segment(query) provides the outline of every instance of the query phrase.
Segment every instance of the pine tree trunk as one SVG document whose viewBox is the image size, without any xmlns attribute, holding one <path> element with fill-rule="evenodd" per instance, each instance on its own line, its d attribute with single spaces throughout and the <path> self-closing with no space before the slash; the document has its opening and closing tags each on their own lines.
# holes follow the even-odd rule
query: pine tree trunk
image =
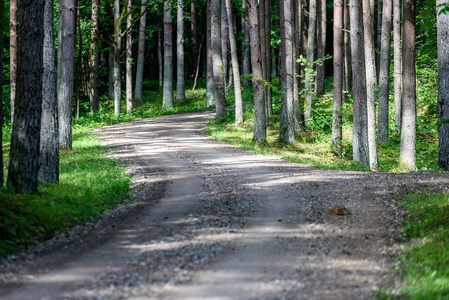
<svg viewBox="0 0 449 300">
<path fill-rule="evenodd" d="M 318 15 L 317 22 L 317 60 L 324 58 L 326 51 L 326 27 L 327 21 L 326 4 L 326 0 L 318 0 L 319 9 L 317 15 Z M 320 95 L 324 94 L 325 67 L 323 62 L 322 66 L 318 65 L 316 67 L 316 96 L 320 96 Z"/>
<path fill-rule="evenodd" d="M 266 30 L 265 28 L 266 35 L 265 33 L 266 53 L 266 78 L 267 82 L 271 83 L 272 79 L 271 74 L 271 22 L 271 0 L 265 0 L 265 14 L 267 17 L 265 24 Z M 272 89 L 268 87 L 267 88 L 266 100 L 267 106 L 267 116 L 271 116 L 273 114 L 272 101 Z M 269 120 L 267 117 L 267 124 Z"/>
<path fill-rule="evenodd" d="M 344 0 L 343 5 L 343 9 L 344 19 L 343 28 L 346 29 L 343 33 L 344 57 L 344 84 L 343 89 L 350 92 L 352 84 L 352 66 L 351 64 L 352 60 L 351 56 L 351 52 L 350 31 L 349 33 L 350 25 L 350 18 L 348 0 Z M 345 94 L 343 94 L 343 102 L 345 98 Z"/>
<path fill-rule="evenodd" d="M 446 170 L 449 170 L 449 123 L 448 125 L 449 117 L 449 14 L 440 14 L 441 7 L 438 6 L 447 2 L 444 0 L 437 0 L 437 30 L 438 52 L 438 119 L 440 126 L 438 133 L 439 139 L 439 155 L 438 162 L 440 167 Z"/>
<path fill-rule="evenodd" d="M 392 6 L 391 0 L 383 0 L 383 18 L 381 44 L 381 49 L 379 69 L 379 93 L 378 100 L 379 104 L 378 111 L 378 143 L 388 143 L 389 123 L 389 90 L 390 60 L 391 28 Z"/>
<path fill-rule="evenodd" d="M 227 15 L 225 12 L 226 10 L 226 0 L 221 0 L 221 45 L 223 65 L 223 69 L 224 73 L 223 77 L 224 91 L 226 96 L 227 93 L 226 88 L 227 84 L 227 80 L 229 73 L 229 62 L 228 58 L 229 50 L 229 27 Z"/>
<path fill-rule="evenodd" d="M 381 54 L 380 55 L 382 40 L 382 36 L 383 28 L 382 30 L 383 16 L 383 1 L 386 1 L 384 0 L 377 0 L 377 19 L 376 38 L 376 42 L 375 61 L 376 77 L 379 84 L 380 77 L 379 79 L 380 74 Z M 373 26 L 374 24 L 374 19 L 373 20 Z M 369 1 L 373 1 L 375 0 L 371 0 Z M 390 34 L 391 36 L 391 31 Z M 373 17 L 374 18 L 374 14 Z"/>
<path fill-rule="evenodd" d="M 45 0 L 44 27 L 43 65 L 42 92 L 41 132 L 40 141 L 39 166 L 38 178 L 40 182 L 48 183 L 50 184 L 59 181 L 59 145 L 58 122 L 58 111 L 56 85 L 57 78 L 56 73 L 55 55 L 54 18 L 53 0 Z"/>
<path fill-rule="evenodd" d="M 353 84 L 353 161 L 365 167 L 369 165 L 367 117 L 366 84 L 365 71 L 365 64 L 363 35 L 362 6 L 360 0 L 349 0 L 350 10 L 350 30 L 351 48 Z"/>
<path fill-rule="evenodd" d="M 206 106 L 211 106 L 215 104 L 214 84 L 213 69 L 212 50 L 211 45 L 212 47 L 211 40 L 211 14 L 212 16 L 211 7 L 211 1 L 207 1 L 207 61 L 206 66 L 207 64 L 206 71 Z"/>
<path fill-rule="evenodd" d="M 245 74 L 250 74 L 251 72 L 250 46 L 250 30 L 248 16 L 244 14 L 242 18 L 243 36 L 244 34 L 242 45 L 243 45 L 242 54 L 242 73 Z M 250 81 L 246 78 L 243 79 L 244 86 L 248 88 L 250 84 Z M 247 11 L 247 5 L 246 0 L 242 1 L 243 11 Z"/>
<path fill-rule="evenodd" d="M 164 76 L 163 67 L 164 61 L 163 56 L 162 35 L 162 31 L 160 28 L 157 33 L 158 35 L 158 54 L 159 72 L 159 90 L 162 91 L 163 89 L 163 80 Z"/>
<path fill-rule="evenodd" d="M 170 7 L 168 1 L 164 1 L 164 71 L 163 94 L 163 107 L 168 108 L 173 107 L 173 44 L 172 40 L 173 38 L 173 27 L 172 12 Z"/>
<path fill-rule="evenodd" d="M 310 0 L 309 15 L 308 35 L 307 50 L 307 68 L 314 68 L 315 55 L 315 51 L 316 23 L 316 10 L 317 12 L 316 4 L 316 0 Z M 308 126 L 312 119 L 312 99 L 314 95 L 315 89 L 313 83 L 314 83 L 314 79 L 310 73 L 311 72 L 306 72 L 305 81 L 305 87 L 306 91 L 305 98 L 306 98 L 304 111 L 305 117 L 305 125 Z"/>
<path fill-rule="evenodd" d="M 121 53 L 122 55 L 121 48 L 121 30 L 120 7 L 120 0 L 114 0 L 114 69 L 113 67 L 114 73 L 114 111 L 116 116 L 121 113 L 121 94 L 122 90 L 121 85 Z"/>
<path fill-rule="evenodd" d="M 184 59 L 184 45 L 183 41 L 184 35 L 184 17 L 183 0 L 177 0 L 177 88 L 176 99 L 179 101 L 185 101 L 185 80 Z"/>
<path fill-rule="evenodd" d="M 11 124 L 13 123 L 14 117 L 14 105 L 16 97 L 16 92 L 17 70 L 17 53 L 18 49 L 17 44 L 17 37 L 18 15 L 18 0 L 10 0 L 10 54 L 10 90 L 11 112 Z"/>
<path fill-rule="evenodd" d="M 134 98 L 137 105 L 141 105 L 143 102 L 143 82 L 144 68 L 145 52 L 146 18 L 147 0 L 141 0 L 141 14 L 139 27 L 138 50 L 138 54 L 136 70 L 135 94 Z M 158 44 L 159 42 L 159 29 L 158 31 Z M 158 49 L 159 52 L 159 46 Z"/>
<path fill-rule="evenodd" d="M 333 70 L 334 74 L 333 81 L 333 112 L 332 135 L 332 143 L 333 151 L 340 156 L 342 153 L 342 125 L 343 81 L 343 33 L 342 29 L 343 25 L 343 0 L 334 0 L 334 14 L 333 43 L 334 41 L 333 50 Z"/>
<path fill-rule="evenodd" d="M 133 61 L 132 52 L 132 14 L 131 16 L 132 8 L 132 0 L 127 0 L 127 11 L 128 15 L 127 17 L 126 50 L 126 108 L 127 114 L 130 114 L 133 108 L 132 82 L 132 59 Z"/>
<path fill-rule="evenodd" d="M 265 39 L 266 41 L 266 23 L 265 25 L 266 17 L 265 12 L 266 12 L 265 8 L 265 4 L 266 0 L 259 0 L 259 25 L 260 43 L 261 57 L 260 57 L 262 68 L 262 77 L 265 82 L 267 79 L 267 63 L 266 59 L 267 53 L 267 49 Z M 267 86 L 263 85 L 265 109 L 266 116 L 266 120 L 268 123 L 268 114 L 267 91 Z"/>
<path fill-rule="evenodd" d="M 300 102 L 300 93 L 299 95 L 300 80 L 299 76 L 300 72 L 300 65 L 297 61 L 300 53 L 301 25 L 302 18 L 301 13 L 301 1 L 293 1 L 293 7 L 292 14 L 294 19 L 293 24 L 294 24 L 293 39 L 293 103 L 293 113 L 295 130 L 299 131 L 304 129 L 302 116 L 302 112 Z"/>
<path fill-rule="evenodd" d="M 393 0 L 393 17 L 394 15 L 393 24 L 394 48 L 394 91 L 395 113 L 395 125 L 396 131 L 401 132 L 402 116 L 402 60 L 401 31 L 401 6 L 400 4 L 401 0 Z"/>
<path fill-rule="evenodd" d="M 18 45 L 17 78 L 17 85 L 15 107 L 15 113 L 12 132 L 9 169 L 8 170 L 7 187 L 16 193 L 38 193 L 38 185 L 39 151 L 41 124 L 42 91 L 43 53 L 44 27 L 44 0 L 21 0 L 19 4 Z"/>
<path fill-rule="evenodd" d="M 3 136 L 3 117 L 4 113 L 3 112 L 3 82 L 4 84 L 3 76 L 3 72 L 0 72 L 0 188 L 4 188 L 4 180 L 3 147 L 3 142 L 2 144 Z M 0 45 L 0 70 L 3 70 L 3 53 L 4 47 L 2 43 Z M 5 7 L 5 6 L 4 2 L 0 2 L 0 11 L 4 11 Z M 1 30 L 0 33 L 0 40 L 4 41 L 4 34 Z"/>
<path fill-rule="evenodd" d="M 377 151 L 376 134 L 376 78 L 375 55 L 373 26 L 374 24 L 374 19 L 369 8 L 370 4 L 370 0 L 363 0 L 364 40 L 365 60 L 366 82 L 367 115 L 368 133 L 368 140 L 369 162 L 370 169 L 375 169 L 378 165 Z"/>
<path fill-rule="evenodd" d="M 260 50 L 260 41 L 258 17 L 258 0 L 248 0 L 249 27 L 250 33 L 251 64 L 253 77 L 252 78 L 255 114 L 253 140 L 255 142 L 262 142 L 266 141 L 266 117 L 263 86 L 261 80 L 263 78 L 262 67 L 260 59 L 261 55 Z"/>
<path fill-rule="evenodd" d="M 59 29 L 58 33 L 59 37 L 58 42 L 58 52 L 59 62 L 57 67 L 58 75 L 57 83 L 59 124 L 59 133 L 60 147 L 71 149 L 72 147 L 72 113 L 74 82 L 74 70 L 76 26 L 76 14 L 77 0 L 64 0 L 60 2 L 60 12 Z"/>
<path fill-rule="evenodd" d="M 214 88 L 214 94 L 216 109 L 216 118 L 219 120 L 225 115 L 226 111 L 225 95 L 224 86 L 224 71 L 222 55 L 221 30 L 221 0 L 211 0 L 211 40 L 212 60 L 212 64 Z"/>
<path fill-rule="evenodd" d="M 401 135 L 400 158 L 400 167 L 412 171 L 416 170 L 416 80 L 415 57 L 415 40 L 416 4 L 416 0 L 403 0 L 403 31 L 402 68 L 403 72 L 402 77 L 403 86 L 402 111 L 402 126 Z"/>
<path fill-rule="evenodd" d="M 91 43 L 89 57 L 89 74 L 88 89 L 88 93 L 90 104 L 90 112 L 94 113 L 98 112 L 99 108 L 99 98 L 98 87 L 99 81 L 98 77 L 99 65 L 99 53 L 98 49 L 100 24 L 99 21 L 99 10 L 100 0 L 92 0 L 92 20 L 91 39 Z"/>
<path fill-rule="evenodd" d="M 191 40 L 192 62 L 192 77 L 194 77 L 197 69 L 198 69 L 199 52 L 198 51 L 198 31 L 196 5 L 193 1 L 191 4 Z"/>
<path fill-rule="evenodd" d="M 108 54 L 109 54 L 108 59 L 108 65 L 109 69 L 108 76 L 108 92 L 109 98 L 110 100 L 114 100 L 114 49 L 113 51 L 114 47 L 113 44 L 110 44 Z"/>
</svg>

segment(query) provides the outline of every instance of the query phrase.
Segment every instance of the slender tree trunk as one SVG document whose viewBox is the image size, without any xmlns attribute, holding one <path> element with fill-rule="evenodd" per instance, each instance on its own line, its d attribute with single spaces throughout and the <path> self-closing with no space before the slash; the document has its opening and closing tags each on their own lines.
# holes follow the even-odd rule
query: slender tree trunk
<svg viewBox="0 0 449 300">
<path fill-rule="evenodd" d="M 13 123 L 14 117 L 14 105 L 16 97 L 16 92 L 17 70 L 17 54 L 18 50 L 17 45 L 17 37 L 18 15 L 18 0 L 10 0 L 10 90 L 11 112 L 11 124 Z"/>
<path fill-rule="evenodd" d="M 121 113 L 121 90 L 122 92 L 121 83 L 121 57 L 122 53 L 121 48 L 121 29 L 120 6 L 120 0 L 114 0 L 114 60 L 114 111 L 116 116 Z"/>
<path fill-rule="evenodd" d="M 272 47 L 271 52 L 271 62 L 272 76 L 276 78 L 277 76 L 278 78 L 278 74 L 277 57 L 276 59 L 277 54 L 276 47 Z"/>
<path fill-rule="evenodd" d="M 229 64 L 228 60 L 229 46 L 229 27 L 227 15 L 225 12 L 226 10 L 226 0 L 221 0 L 221 45 L 223 64 L 223 68 L 224 74 L 223 78 L 224 82 L 224 88 L 225 96 L 227 93 L 226 88 L 227 84 L 227 80 L 229 73 Z"/>
<path fill-rule="evenodd" d="M 226 9 L 228 17 L 229 25 L 229 33 L 231 53 L 232 67 L 233 76 L 234 82 L 235 106 L 235 123 L 238 127 L 243 121 L 243 103 L 242 99 L 241 86 L 239 66 L 237 54 L 237 47 L 235 38 L 234 27 L 234 21 L 233 17 L 232 10 L 231 0 L 226 0 Z"/>
<path fill-rule="evenodd" d="M 196 5 L 192 0 L 191 7 L 191 40 L 192 62 L 192 77 L 194 77 L 195 73 L 198 68 L 199 55 L 198 48 L 198 35 L 197 14 L 197 10 Z"/>
<path fill-rule="evenodd" d="M 114 48 L 113 44 L 110 44 L 109 46 L 108 55 L 109 53 L 108 60 L 109 67 L 108 78 L 108 92 L 109 98 L 110 100 L 114 100 Z"/>
<path fill-rule="evenodd" d="M 401 0 L 393 0 L 393 14 L 394 18 L 393 23 L 394 49 L 394 91 L 395 113 L 395 125 L 396 131 L 401 132 L 402 114 L 402 61 L 401 54 L 402 56 L 401 37 L 401 8 L 400 4 Z"/>
<path fill-rule="evenodd" d="M 316 10 L 317 12 L 316 4 L 316 0 L 310 0 L 309 15 L 308 35 L 307 52 L 307 63 L 309 68 L 314 68 L 315 54 L 314 50 L 315 46 L 316 28 Z M 306 94 L 305 95 L 306 100 L 305 103 L 305 124 L 307 127 L 312 119 L 312 97 L 313 99 L 315 89 L 313 83 L 314 83 L 314 79 L 310 73 L 311 72 L 306 72 L 305 81 Z"/>
<path fill-rule="evenodd" d="M 44 0 L 20 0 L 19 6 L 18 41 L 18 47 L 17 82 L 14 123 L 13 121 L 9 168 L 8 171 L 7 185 L 14 193 L 37 193 L 38 189 L 39 150 L 41 123 L 42 93 L 43 53 L 44 27 Z"/>
<path fill-rule="evenodd" d="M 332 143 L 333 151 L 340 156 L 342 153 L 342 125 L 343 81 L 343 33 L 342 29 L 343 25 L 343 0 L 334 0 L 334 17 L 333 39 L 334 43 L 333 48 L 333 69 L 334 73 L 333 84 L 333 108 Z"/>
<path fill-rule="evenodd" d="M 352 59 L 353 89 L 353 161 L 360 164 L 365 167 L 369 165 L 367 111 L 366 88 L 364 46 L 363 39 L 362 4 L 359 0 L 349 0 L 350 8 L 351 55 Z"/>
<path fill-rule="evenodd" d="M 352 84 L 352 71 L 351 60 L 352 62 L 351 54 L 350 31 L 349 33 L 350 25 L 350 18 L 348 0 L 344 0 L 343 12 L 344 14 L 344 21 L 343 28 L 346 29 L 343 33 L 344 57 L 344 75 L 343 79 L 344 81 L 344 85 L 343 89 L 350 92 Z M 343 94 L 343 102 L 345 98 L 345 94 Z"/>
<path fill-rule="evenodd" d="M 38 178 L 40 182 L 49 183 L 56 183 L 59 179 L 59 147 L 58 124 L 58 111 L 56 85 L 57 78 L 56 74 L 55 53 L 54 20 L 54 15 L 53 0 L 45 0 L 44 25 L 43 65 L 42 86 L 42 101 L 40 145 Z"/>
<path fill-rule="evenodd" d="M 158 35 L 158 54 L 159 72 L 159 90 L 162 91 L 163 89 L 163 80 L 164 76 L 163 67 L 164 62 L 163 58 L 162 35 L 162 31 L 160 28 L 157 33 Z"/>
<path fill-rule="evenodd" d="M 164 1 L 164 71 L 163 94 L 163 107 L 170 108 L 168 107 L 173 107 L 173 47 L 172 43 L 173 35 L 173 27 L 172 12 L 168 1 Z"/>
<path fill-rule="evenodd" d="M 301 24 L 302 17 L 301 14 L 301 1 L 292 1 L 292 14 L 294 19 L 293 42 L 293 59 L 292 57 L 293 65 L 293 113 L 295 130 L 299 131 L 304 129 L 300 103 L 300 96 L 299 92 L 300 80 L 299 76 L 300 72 L 300 65 L 297 61 L 300 52 Z"/>
<path fill-rule="evenodd" d="M 251 72 L 250 46 L 250 30 L 248 16 L 244 13 L 242 18 L 243 36 L 244 34 L 242 45 L 243 45 L 242 54 L 242 68 L 243 74 L 250 74 Z M 248 9 L 246 0 L 242 1 L 243 11 L 245 13 Z M 245 77 L 243 80 L 244 85 L 248 88 L 250 84 L 249 80 Z"/>
<path fill-rule="evenodd" d="M 294 143 L 295 137 L 294 133 L 295 129 L 293 110 L 294 92 L 293 47 L 293 37 L 294 21 L 292 11 L 292 0 L 286 0 L 284 1 L 280 1 L 280 8 L 279 6 L 281 23 L 281 49 L 282 53 L 281 58 L 281 62 L 285 71 L 283 72 L 284 74 L 282 89 L 282 101 L 281 108 L 280 129 L 279 138 L 289 144 Z"/>
<path fill-rule="evenodd" d="M 260 57 L 262 68 L 262 77 L 265 82 L 267 79 L 267 60 L 266 62 L 267 50 L 265 41 L 266 39 L 266 24 L 265 26 L 266 17 L 265 12 L 266 12 L 265 8 L 265 4 L 266 0 L 259 0 L 259 25 L 260 43 L 261 57 Z M 263 84 L 264 97 L 266 120 L 268 123 L 268 114 L 267 91 L 267 86 Z"/>
<path fill-rule="evenodd" d="M 365 58 L 366 84 L 367 113 L 368 131 L 368 139 L 369 163 L 370 169 L 375 169 L 378 165 L 377 151 L 376 134 L 376 78 L 375 55 L 373 26 L 374 24 L 374 19 L 370 9 L 370 0 L 363 0 L 363 18 Z"/>
<path fill-rule="evenodd" d="M 308 42 L 308 8 L 309 8 L 308 4 L 309 4 L 307 0 L 300 0 L 301 4 L 301 8 L 300 6 L 301 12 L 301 33 L 300 31 L 301 36 L 300 41 L 301 41 L 300 45 L 301 49 L 300 50 L 300 54 L 307 58 Z M 301 64 L 300 67 L 300 75 L 304 78 L 301 82 L 300 88 L 305 90 L 306 86 L 305 81 L 306 76 L 305 71 L 306 68 L 305 65 Z M 304 114 L 303 119 L 305 119 L 305 111 L 306 101 L 304 101 Z M 304 123 L 305 125 L 305 120 Z"/>
<path fill-rule="evenodd" d="M 127 0 L 127 11 L 128 15 L 127 17 L 126 50 L 126 108 L 127 114 L 130 114 L 133 108 L 132 82 L 132 59 L 133 61 L 132 52 L 132 14 L 131 16 L 132 8 L 132 0 Z"/>
<path fill-rule="evenodd" d="M 211 42 L 212 58 L 212 62 L 214 89 L 214 95 L 216 107 L 216 118 L 219 120 L 225 115 L 226 111 L 225 95 L 224 86 L 224 70 L 222 57 L 221 40 L 221 0 L 211 0 Z"/>
<path fill-rule="evenodd" d="M 381 51 L 379 69 L 379 93 L 378 100 L 379 104 L 378 111 L 378 143 L 388 143 L 389 114 L 389 86 L 390 64 L 391 28 L 392 6 L 391 0 L 383 0 L 383 17 L 381 45 Z"/>
<path fill-rule="evenodd" d="M 402 68 L 403 72 L 402 76 L 403 88 L 402 126 L 401 135 L 400 158 L 400 166 L 405 169 L 412 171 L 416 170 L 416 80 L 415 57 L 415 40 L 416 0 L 403 0 L 403 31 Z"/>
<path fill-rule="evenodd" d="M 211 7 L 211 1 L 209 0 L 207 3 L 207 64 L 206 73 L 207 71 L 206 78 L 206 106 L 211 106 L 215 104 L 214 84 L 213 69 L 212 50 L 211 45 L 212 47 L 211 40 L 211 14 L 212 16 Z"/>
<path fill-rule="evenodd" d="M 253 141 L 258 142 L 262 142 L 266 141 L 266 117 L 263 87 L 261 79 L 263 78 L 262 67 L 260 59 L 261 55 L 260 50 L 260 41 L 258 17 L 258 0 L 248 0 L 249 21 L 251 56 L 252 78 L 254 101 L 255 116 L 254 127 Z"/>
<path fill-rule="evenodd" d="M 76 107 L 76 119 L 79 119 L 80 115 L 80 87 L 82 84 L 81 80 L 82 64 L 82 57 L 83 41 L 81 29 L 79 8 L 77 7 L 76 27 L 77 27 L 76 33 L 78 36 L 78 55 L 76 59 L 75 66 L 75 71 L 74 88 Z"/>
<path fill-rule="evenodd" d="M 184 45 L 183 41 L 184 37 L 184 7 L 183 0 L 177 0 L 177 91 L 176 96 L 177 100 L 181 101 L 185 101 L 185 80 L 184 59 Z"/>
<path fill-rule="evenodd" d="M 98 49 L 100 24 L 99 21 L 99 10 L 100 0 L 92 0 L 92 20 L 91 39 L 91 43 L 89 57 L 89 71 L 88 92 L 90 104 L 90 112 L 94 113 L 98 112 L 99 108 L 99 98 L 98 87 L 99 81 L 98 77 L 99 65 L 99 53 Z"/>
<path fill-rule="evenodd" d="M 272 80 L 271 75 L 271 19 L 271 0 L 265 0 L 265 10 L 266 10 L 265 14 L 267 17 L 265 24 L 266 30 L 265 28 L 266 35 L 265 33 L 266 53 L 266 79 L 270 84 Z M 271 88 L 267 87 L 266 101 L 267 105 L 267 116 L 271 116 L 273 114 L 272 101 L 272 92 Z M 267 122 L 269 121 L 267 117 Z"/>
<path fill-rule="evenodd" d="M 142 105 L 143 101 L 143 80 L 144 70 L 145 52 L 146 18 L 147 0 L 141 0 L 141 14 L 139 27 L 138 50 L 138 54 L 136 71 L 135 94 L 135 101 L 137 105 Z M 158 30 L 158 44 L 160 39 L 159 28 Z M 159 46 L 158 49 L 159 52 Z"/>
<path fill-rule="evenodd" d="M 76 24 L 76 14 L 77 0 L 64 0 L 60 1 L 59 14 L 60 15 L 59 26 L 58 52 L 59 62 L 57 66 L 58 76 L 57 82 L 59 126 L 59 133 L 60 147 L 71 149 L 72 147 L 72 111 L 74 84 L 74 72 L 75 50 Z"/>
<path fill-rule="evenodd" d="M 317 22 L 317 59 L 321 59 L 325 57 L 326 51 L 326 31 L 327 17 L 326 4 L 326 0 L 318 0 L 318 5 L 319 7 L 317 15 L 318 15 Z M 324 94 L 325 67 L 324 63 L 321 65 L 316 65 L 316 95 L 319 96 Z"/>
<path fill-rule="evenodd" d="M 439 139 L 439 157 L 438 162 L 440 167 L 446 170 L 449 170 L 449 89 L 449 14 L 440 13 L 441 9 L 440 5 L 441 5 L 447 2 L 444 0 L 437 0 L 437 31 L 438 53 L 438 120 L 440 124 L 438 133 Z"/>
<path fill-rule="evenodd" d="M 3 52 L 4 48 L 3 43 L 0 43 L 0 70 L 2 70 L 2 72 L 0 72 L 0 188 L 3 188 L 4 184 L 4 174 L 3 153 L 3 142 L 2 144 L 3 138 L 3 82 L 4 84 L 3 75 Z M 4 2 L 0 2 L 0 11 L 4 12 L 5 6 Z M 3 31 L 0 31 L 0 41 L 4 41 L 4 35 Z"/>
<path fill-rule="evenodd" d="M 381 53 L 380 55 L 382 40 L 382 36 L 383 28 L 382 30 L 383 16 L 383 1 L 386 1 L 384 0 L 377 0 L 377 22 L 376 37 L 377 41 L 376 43 L 377 45 L 375 53 L 376 65 L 375 64 L 376 72 L 376 77 L 378 82 L 379 82 L 381 58 Z M 373 1 L 375 0 L 371 0 L 369 1 Z M 373 17 L 374 19 L 374 14 Z M 373 23 L 374 25 L 374 20 Z M 391 31 L 390 34 L 391 36 Z"/>
</svg>

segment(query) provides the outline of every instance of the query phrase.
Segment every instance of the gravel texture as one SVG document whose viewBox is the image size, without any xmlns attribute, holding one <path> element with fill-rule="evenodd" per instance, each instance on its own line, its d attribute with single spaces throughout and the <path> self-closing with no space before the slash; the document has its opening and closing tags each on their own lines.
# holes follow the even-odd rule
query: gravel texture
<svg viewBox="0 0 449 300">
<path fill-rule="evenodd" d="M 363 299 L 373 296 L 382 285 L 391 285 L 388 275 L 406 241 L 399 227 L 405 215 L 397 198 L 409 192 L 446 191 L 448 177 L 446 173 L 423 172 L 403 174 L 352 172 L 322 170 L 252 153 L 211 139 L 204 135 L 203 126 L 212 117 L 211 112 L 206 112 L 174 115 L 120 124 L 99 129 L 95 133 L 113 150 L 112 155 L 122 160 L 133 180 L 132 196 L 128 204 L 59 235 L 51 240 L 36 245 L 25 251 L 0 260 L 0 299 Z M 338 205 L 351 213 L 340 216 L 328 211 Z"/>
</svg>

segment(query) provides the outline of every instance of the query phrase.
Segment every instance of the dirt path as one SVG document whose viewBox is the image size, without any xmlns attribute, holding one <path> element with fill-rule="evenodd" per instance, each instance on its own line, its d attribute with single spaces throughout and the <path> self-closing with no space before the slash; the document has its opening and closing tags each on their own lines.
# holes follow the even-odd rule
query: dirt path
<svg viewBox="0 0 449 300">
<path fill-rule="evenodd" d="M 391 268 L 401 235 L 398 230 L 402 215 L 399 204 L 393 200 L 393 193 L 407 189 L 429 187 L 438 189 L 447 184 L 447 179 L 424 173 L 403 175 L 320 170 L 252 153 L 210 139 L 203 134 L 204 123 L 212 117 L 210 111 L 161 117 L 121 124 L 100 129 L 96 133 L 114 150 L 114 155 L 126 161 L 133 178 L 135 196 L 147 201 L 124 207 L 80 228 L 82 233 L 66 240 L 55 239 L 53 244 L 2 260 L 0 267 L 0 299 L 364 299 L 372 295 Z M 327 210 L 336 205 L 347 207 L 353 214 L 344 216 L 330 215 Z"/>
</svg>

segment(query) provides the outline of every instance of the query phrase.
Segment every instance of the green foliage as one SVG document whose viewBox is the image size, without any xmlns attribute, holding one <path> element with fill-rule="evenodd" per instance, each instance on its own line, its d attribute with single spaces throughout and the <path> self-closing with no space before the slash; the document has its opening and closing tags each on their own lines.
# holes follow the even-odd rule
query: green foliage
<svg viewBox="0 0 449 300">
<path fill-rule="evenodd" d="M 307 62 L 307 58 L 306 58 L 302 55 L 301 54 L 298 60 L 296 61 L 306 68 L 304 68 L 305 75 L 296 75 L 299 77 L 303 77 L 304 82 L 309 84 L 309 85 L 314 88 L 311 89 L 314 90 L 315 82 L 315 78 L 317 74 L 317 72 L 314 67 L 314 65 L 319 66 L 323 66 L 323 65 L 327 59 L 328 60 L 332 58 L 332 56 L 328 54 L 322 58 L 318 59 L 319 60 L 314 61 L 312 65 Z M 299 93 L 304 94 L 309 91 L 307 90 L 309 89 L 301 89 Z"/>
</svg>

